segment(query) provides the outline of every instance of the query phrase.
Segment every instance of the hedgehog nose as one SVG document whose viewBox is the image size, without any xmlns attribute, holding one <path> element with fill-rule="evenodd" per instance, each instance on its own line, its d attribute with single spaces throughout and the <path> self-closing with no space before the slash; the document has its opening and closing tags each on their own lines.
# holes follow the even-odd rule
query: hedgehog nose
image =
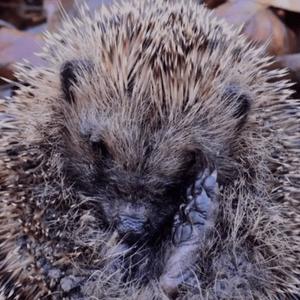
<svg viewBox="0 0 300 300">
<path fill-rule="evenodd" d="M 144 231 L 144 227 L 145 221 L 141 218 L 134 216 L 124 215 L 120 215 L 117 222 L 116 227 L 117 230 L 120 235 L 121 236 L 127 241 L 135 242 L 143 235 Z"/>
</svg>

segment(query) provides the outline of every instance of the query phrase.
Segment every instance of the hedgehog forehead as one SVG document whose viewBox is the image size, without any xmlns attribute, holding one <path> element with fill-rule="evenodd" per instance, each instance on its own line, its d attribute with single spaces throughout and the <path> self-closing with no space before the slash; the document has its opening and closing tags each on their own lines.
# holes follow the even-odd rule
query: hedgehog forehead
<svg viewBox="0 0 300 300">
<path fill-rule="evenodd" d="M 169 124 L 167 127 L 150 126 L 144 122 L 140 123 L 135 120 L 128 120 L 117 113 L 109 116 L 98 114 L 89 118 L 89 115 L 85 114 L 81 121 L 80 130 L 80 134 L 91 142 L 100 142 L 104 144 L 116 164 L 125 168 L 126 170 L 152 172 L 171 175 L 178 172 L 176 165 L 180 169 L 184 156 L 197 148 L 201 145 L 192 145 L 194 138 L 192 131 L 189 132 L 175 127 Z"/>
<path fill-rule="evenodd" d="M 65 111 L 73 116 L 66 118 L 70 132 L 74 132 L 74 128 L 79 127 L 79 134 L 89 139 L 90 142 L 103 142 L 118 165 L 125 166 L 127 170 L 139 170 L 147 168 L 151 171 L 156 170 L 162 174 L 172 175 L 180 171 L 185 153 L 205 148 L 207 152 L 218 153 L 228 141 L 232 140 L 236 124 L 243 114 L 247 114 L 250 101 L 243 93 L 244 89 L 236 82 L 220 85 L 218 90 L 210 91 L 211 95 L 201 96 L 201 89 L 193 100 L 191 95 L 186 95 L 182 92 L 189 90 L 189 80 L 173 79 L 165 73 L 163 88 L 168 91 L 168 96 L 158 92 L 130 95 L 121 95 L 120 91 L 116 90 L 106 100 L 107 95 L 101 94 L 103 86 L 94 86 L 95 93 L 90 93 L 91 89 L 87 84 L 83 85 L 79 82 L 76 91 L 75 104 L 65 106 Z M 147 82 L 147 88 L 152 86 L 153 82 Z"/>
</svg>

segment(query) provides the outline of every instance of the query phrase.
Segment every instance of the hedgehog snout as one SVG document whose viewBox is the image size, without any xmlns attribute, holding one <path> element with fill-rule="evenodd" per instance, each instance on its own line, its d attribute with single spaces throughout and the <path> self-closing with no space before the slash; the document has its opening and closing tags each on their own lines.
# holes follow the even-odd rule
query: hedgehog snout
<svg viewBox="0 0 300 300">
<path fill-rule="evenodd" d="M 125 241 L 130 243 L 134 243 L 141 239 L 145 235 L 148 222 L 143 218 L 137 216 L 133 216 L 124 214 L 120 214 L 116 221 L 116 229 L 119 234 Z"/>
</svg>

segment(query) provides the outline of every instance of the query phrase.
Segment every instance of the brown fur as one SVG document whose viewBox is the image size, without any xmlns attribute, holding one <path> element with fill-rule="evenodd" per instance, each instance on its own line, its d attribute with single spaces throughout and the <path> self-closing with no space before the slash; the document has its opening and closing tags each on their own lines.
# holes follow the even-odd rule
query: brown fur
<svg viewBox="0 0 300 300">
<path fill-rule="evenodd" d="M 103 226 L 95 198 L 77 193 L 72 183 L 82 177 L 87 180 L 95 175 L 95 158 L 90 146 L 83 136 L 101 137 L 113 158 L 109 186 L 118 186 L 118 191 L 110 191 L 110 195 L 129 195 L 139 190 L 141 194 L 159 193 L 169 184 L 181 184 L 186 153 L 197 151 L 201 158 L 200 164 L 217 168 L 222 187 L 219 198 L 221 208 L 215 230 L 199 253 L 199 261 L 193 272 L 200 282 L 196 290 L 182 289 L 181 299 L 239 299 L 295 299 L 299 292 L 299 209 L 300 189 L 299 130 L 300 101 L 290 99 L 290 83 L 281 80 L 285 71 L 266 71 L 271 60 L 265 56 L 264 50 L 250 44 L 236 31 L 191 1 L 176 1 L 170 4 L 160 0 L 125 2 L 108 10 L 104 8 L 93 17 L 83 9 L 79 19 L 73 20 L 66 19 L 63 29 L 57 34 L 48 34 L 46 47 L 42 55 L 49 67 L 29 69 L 25 66 L 19 66 L 18 79 L 30 85 L 22 86 L 14 98 L 2 103 L 0 161 L 0 275 L 0 289 L 7 299 L 38 299 L 48 294 L 54 299 L 61 299 L 61 277 L 71 275 L 82 278 L 81 295 L 97 299 L 166 299 L 157 283 L 159 274 L 154 274 L 145 285 L 136 278 L 125 282 L 122 278 L 122 258 L 125 250 Z M 81 67 L 71 88 L 74 102 L 66 101 L 62 90 L 61 71 L 64 64 L 71 60 L 90 61 L 92 67 Z M 153 264 L 159 273 L 167 245 L 163 244 L 157 251 L 155 259 L 143 248 L 138 268 L 143 275 Z M 250 110 L 240 115 L 241 94 L 250 103 Z M 51 278 L 49 270 L 59 269 L 65 274 L 58 278 Z M 74 174 L 72 178 L 66 174 L 66 165 Z M 140 188 L 132 185 L 136 177 Z M 151 148 L 150 155 L 146 147 L 150 142 Z M 108 195 L 102 194 L 103 203 Z"/>
</svg>

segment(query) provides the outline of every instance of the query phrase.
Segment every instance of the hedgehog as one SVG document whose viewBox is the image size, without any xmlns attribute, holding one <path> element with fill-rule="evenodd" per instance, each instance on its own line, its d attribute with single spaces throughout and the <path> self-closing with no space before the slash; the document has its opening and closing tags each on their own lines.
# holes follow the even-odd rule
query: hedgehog
<svg viewBox="0 0 300 300">
<path fill-rule="evenodd" d="M 265 48 L 251 43 L 237 30 L 215 16 L 196 1 L 128 0 L 92 12 L 83 4 L 77 17 L 72 19 L 65 15 L 63 27 L 57 33 L 47 33 L 45 47 L 40 55 L 45 62 L 45 66 L 33 67 L 25 62 L 17 67 L 17 88 L 12 98 L 1 101 L 0 168 L 0 292 L 4 299 L 226 299 L 298 299 L 300 294 L 300 242 L 299 238 L 300 162 L 300 102 L 292 97 L 292 83 L 285 79 L 286 70 L 271 70 L 273 59 L 265 55 Z"/>
</svg>

